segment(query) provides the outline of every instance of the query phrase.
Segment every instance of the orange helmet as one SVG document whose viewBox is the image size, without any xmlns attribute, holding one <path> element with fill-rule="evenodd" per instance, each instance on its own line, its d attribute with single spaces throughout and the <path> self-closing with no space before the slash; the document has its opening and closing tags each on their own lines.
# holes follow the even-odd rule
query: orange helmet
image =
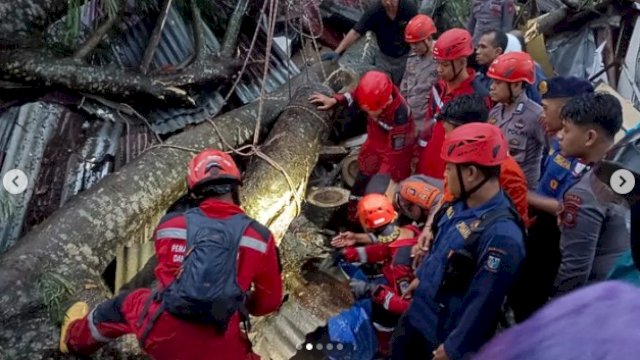
<svg viewBox="0 0 640 360">
<path fill-rule="evenodd" d="M 412 18 L 406 26 L 405 31 L 405 41 L 408 43 L 414 43 L 425 40 L 432 36 L 437 30 L 435 25 L 432 19 L 428 16 L 423 14 L 419 14 Z"/>
<path fill-rule="evenodd" d="M 531 84 L 534 84 L 535 80 L 535 64 L 532 58 L 528 53 L 522 52 L 511 52 L 498 56 L 492 63 L 487 72 L 487 77 L 497 80 L 504 81 L 509 83 L 524 82 Z"/>
<path fill-rule="evenodd" d="M 424 210 L 429 210 L 441 200 L 441 192 L 438 188 L 418 177 L 410 177 L 401 183 L 399 195 L 407 201 L 418 206 Z"/>
<path fill-rule="evenodd" d="M 471 34 L 467 30 L 459 28 L 453 28 L 441 34 L 435 42 L 433 52 L 434 59 L 438 61 L 450 61 L 469 56 L 474 53 L 474 51 Z"/>
<path fill-rule="evenodd" d="M 239 170 L 231 156 L 219 150 L 210 149 L 206 149 L 192 158 L 188 165 L 187 181 L 189 189 L 193 190 L 197 186 L 207 183 L 213 183 L 217 182 L 224 183 L 241 183 L 241 176 Z"/>
<path fill-rule="evenodd" d="M 496 166 L 501 164 L 507 158 L 508 152 L 508 147 L 507 142 L 501 130 L 496 126 L 486 123 L 471 123 L 460 126 L 452 131 L 446 138 L 442 147 L 441 157 L 445 162 L 457 164 L 464 164 L 469 163 L 484 166 Z"/>
<path fill-rule="evenodd" d="M 392 93 L 394 85 L 389 77 L 385 73 L 378 71 L 369 71 L 362 76 L 354 92 L 354 96 L 356 101 L 360 107 L 366 108 L 365 110 L 377 111 L 383 109 Z"/>
<path fill-rule="evenodd" d="M 395 220 L 397 215 L 391 201 L 384 195 L 379 194 L 367 194 L 359 202 L 357 211 L 359 220 L 364 229 L 371 230 L 377 229 L 389 224 Z"/>
</svg>

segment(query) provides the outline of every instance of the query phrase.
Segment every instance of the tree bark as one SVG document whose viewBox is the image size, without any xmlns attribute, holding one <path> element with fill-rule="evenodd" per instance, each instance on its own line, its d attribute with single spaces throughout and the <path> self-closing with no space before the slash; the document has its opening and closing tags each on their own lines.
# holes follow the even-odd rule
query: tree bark
<svg viewBox="0 0 640 360">
<path fill-rule="evenodd" d="M 116 173 L 109 175 L 94 187 L 80 194 L 25 236 L 11 249 L 0 258 L 0 320 L 4 325 L 12 319 L 27 319 L 35 317 L 42 309 L 43 302 L 37 291 L 36 283 L 47 273 L 55 273 L 66 279 L 77 290 L 82 289 L 85 283 L 95 281 L 115 256 L 116 247 L 124 244 L 146 229 L 153 228 L 156 221 L 170 204 L 185 193 L 184 167 L 193 154 L 186 151 L 168 147 L 160 147 L 148 151 Z M 237 146 L 253 139 L 258 103 L 254 102 L 213 119 L 218 128 L 232 146 Z M 199 150 L 210 147 L 224 148 L 223 143 L 207 122 L 169 139 L 164 145 L 185 147 Z M 269 126 L 289 102 L 286 87 L 272 93 L 264 102 L 262 124 L 264 129 Z M 292 78 L 292 88 L 296 89 L 306 82 L 305 75 Z M 41 334 L 43 343 L 51 343 L 55 340 L 49 328 L 49 333 Z M 30 344 L 22 344 L 28 349 Z"/>
<path fill-rule="evenodd" d="M 304 86 L 295 93 L 290 104 L 280 116 L 260 150 L 280 166 L 288 174 L 295 189 L 292 189 L 284 174 L 262 158 L 254 156 L 247 168 L 245 178 L 252 180 L 242 187 L 241 198 L 244 207 L 248 214 L 271 229 L 278 243 L 282 238 L 290 223 L 301 211 L 302 200 L 298 204 L 296 199 L 303 199 L 308 179 L 317 161 L 320 149 L 328 137 L 332 125 L 333 111 L 320 111 L 308 101 L 309 96 L 315 92 L 331 93 L 330 89 L 324 86 Z"/>
<path fill-rule="evenodd" d="M 65 0 L 0 0 L 0 45 L 5 46 L 15 46 L 22 45 L 25 41 L 32 37 L 34 33 L 42 32 L 50 24 L 57 20 L 65 14 L 68 8 L 68 2 Z"/>
<path fill-rule="evenodd" d="M 241 63 L 235 60 L 211 57 L 195 63 L 181 71 L 170 74 L 159 74 L 152 76 L 148 76 L 133 72 L 112 68 L 87 65 L 68 59 L 60 59 L 43 52 L 26 50 L 0 52 L 0 79 L 44 86 L 62 86 L 76 91 L 110 96 L 116 98 L 128 100 L 133 96 L 160 102 L 179 103 L 185 105 L 191 105 L 195 103 L 185 88 L 192 85 L 199 85 L 211 82 L 222 82 L 236 76 Z"/>
</svg>

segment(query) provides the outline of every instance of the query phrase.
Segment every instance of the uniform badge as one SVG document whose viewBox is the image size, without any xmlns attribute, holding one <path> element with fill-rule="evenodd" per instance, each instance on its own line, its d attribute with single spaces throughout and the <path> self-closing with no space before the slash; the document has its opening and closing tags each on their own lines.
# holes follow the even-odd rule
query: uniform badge
<svg viewBox="0 0 640 360">
<path fill-rule="evenodd" d="M 555 191 L 556 190 L 557 190 L 559 184 L 557 180 L 553 179 L 551 180 L 549 185 L 551 189 Z"/>
<path fill-rule="evenodd" d="M 568 170 L 569 169 L 571 168 L 571 164 L 565 157 L 560 154 L 557 154 L 554 158 L 554 162 L 563 168 Z"/>
<path fill-rule="evenodd" d="M 520 102 L 517 106 L 515 111 L 514 114 L 521 114 L 524 110 L 525 104 L 524 102 Z"/>
<path fill-rule="evenodd" d="M 486 262 L 485 267 L 488 271 L 495 272 L 499 270 L 501 263 L 501 258 L 497 256 L 493 255 L 489 255 Z"/>
<path fill-rule="evenodd" d="M 515 128 L 519 129 L 523 129 L 525 126 L 524 121 L 521 119 L 517 119 L 514 124 Z"/>
<path fill-rule="evenodd" d="M 519 146 L 520 144 L 520 142 L 516 139 L 514 138 L 510 140 L 509 143 L 512 146 Z"/>
<path fill-rule="evenodd" d="M 464 239 L 466 239 L 470 236 L 471 232 L 471 230 L 465 222 L 461 222 L 455 225 L 457 229 Z"/>
<path fill-rule="evenodd" d="M 452 206 L 451 206 L 447 208 L 446 214 L 450 220 L 454 214 L 454 210 Z"/>
<path fill-rule="evenodd" d="M 405 144 L 405 135 L 403 134 L 399 134 L 397 135 L 393 135 L 392 138 L 392 144 L 393 150 L 400 150 L 404 148 Z"/>
<path fill-rule="evenodd" d="M 545 95 L 548 91 L 548 85 L 546 81 L 541 81 L 539 84 L 538 89 L 541 95 Z"/>
<path fill-rule="evenodd" d="M 496 118 L 490 118 L 488 121 L 489 124 L 494 125 L 498 122 L 497 121 Z"/>
<path fill-rule="evenodd" d="M 582 204 L 582 200 L 579 196 L 571 194 L 567 194 L 565 197 L 564 202 L 562 209 L 562 225 L 566 228 L 572 228 L 576 226 L 577 221 L 580 208 Z"/>
<path fill-rule="evenodd" d="M 475 230 L 480 225 L 481 221 L 482 220 L 478 219 L 471 222 L 470 226 L 471 230 Z"/>
<path fill-rule="evenodd" d="M 584 164 L 579 162 L 576 162 L 573 175 L 577 177 L 578 176 L 588 167 Z"/>
</svg>

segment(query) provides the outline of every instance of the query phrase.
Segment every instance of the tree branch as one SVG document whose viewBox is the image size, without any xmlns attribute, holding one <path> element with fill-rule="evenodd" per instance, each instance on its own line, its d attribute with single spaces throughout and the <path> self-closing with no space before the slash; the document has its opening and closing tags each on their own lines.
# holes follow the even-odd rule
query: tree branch
<svg viewBox="0 0 640 360">
<path fill-rule="evenodd" d="M 232 57 L 237 45 L 238 37 L 241 27 L 245 12 L 246 12 L 249 1 L 247 0 L 239 0 L 228 22 L 228 25 L 224 37 L 221 52 L 222 56 Z"/>
<path fill-rule="evenodd" d="M 194 58 L 194 62 L 200 62 L 203 58 L 206 52 L 206 41 L 204 35 L 203 21 L 201 15 L 200 11 L 197 5 L 196 0 L 191 0 L 190 5 L 192 12 L 192 21 L 194 41 L 194 50 L 195 54 Z"/>
<path fill-rule="evenodd" d="M 143 74 L 147 74 L 149 67 L 161 38 L 164 27 L 172 4 L 172 0 L 165 0 L 162 6 L 162 8 L 156 22 L 154 29 L 150 38 L 143 57 L 142 61 L 140 65 L 140 72 Z"/>
<path fill-rule="evenodd" d="M 208 83 L 222 83 L 236 76 L 238 70 L 241 65 L 240 61 L 215 57 L 209 57 L 178 72 L 168 74 L 164 73 L 149 76 L 134 72 L 106 67 L 99 67 L 78 63 L 70 59 L 60 59 L 43 51 L 23 50 L 14 51 L 0 51 L 0 80 L 12 81 L 43 86 L 60 86 L 77 91 L 92 94 L 109 95 L 119 99 L 131 100 L 130 97 L 135 96 L 158 102 L 185 105 L 195 105 L 194 101 L 186 90 L 188 86 L 201 85 Z"/>
<path fill-rule="evenodd" d="M 107 33 L 121 18 L 123 11 L 120 11 L 117 16 L 108 16 L 107 20 L 96 29 L 91 35 L 81 46 L 74 54 L 72 57 L 75 60 L 82 60 L 93 50 L 99 45 L 103 38 Z"/>
</svg>

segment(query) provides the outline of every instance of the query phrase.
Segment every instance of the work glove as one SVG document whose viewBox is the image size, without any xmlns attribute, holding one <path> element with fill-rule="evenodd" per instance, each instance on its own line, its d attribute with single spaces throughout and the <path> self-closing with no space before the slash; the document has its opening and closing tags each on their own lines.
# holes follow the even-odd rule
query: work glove
<svg viewBox="0 0 640 360">
<path fill-rule="evenodd" d="M 331 52 L 326 52 L 322 54 L 321 53 L 320 60 L 323 61 L 336 61 L 340 56 L 339 54 L 333 51 L 329 51 Z"/>
<path fill-rule="evenodd" d="M 353 293 L 356 298 L 369 297 L 371 292 L 371 287 L 370 283 L 364 281 L 356 280 L 351 280 L 350 282 L 350 286 Z"/>
</svg>

